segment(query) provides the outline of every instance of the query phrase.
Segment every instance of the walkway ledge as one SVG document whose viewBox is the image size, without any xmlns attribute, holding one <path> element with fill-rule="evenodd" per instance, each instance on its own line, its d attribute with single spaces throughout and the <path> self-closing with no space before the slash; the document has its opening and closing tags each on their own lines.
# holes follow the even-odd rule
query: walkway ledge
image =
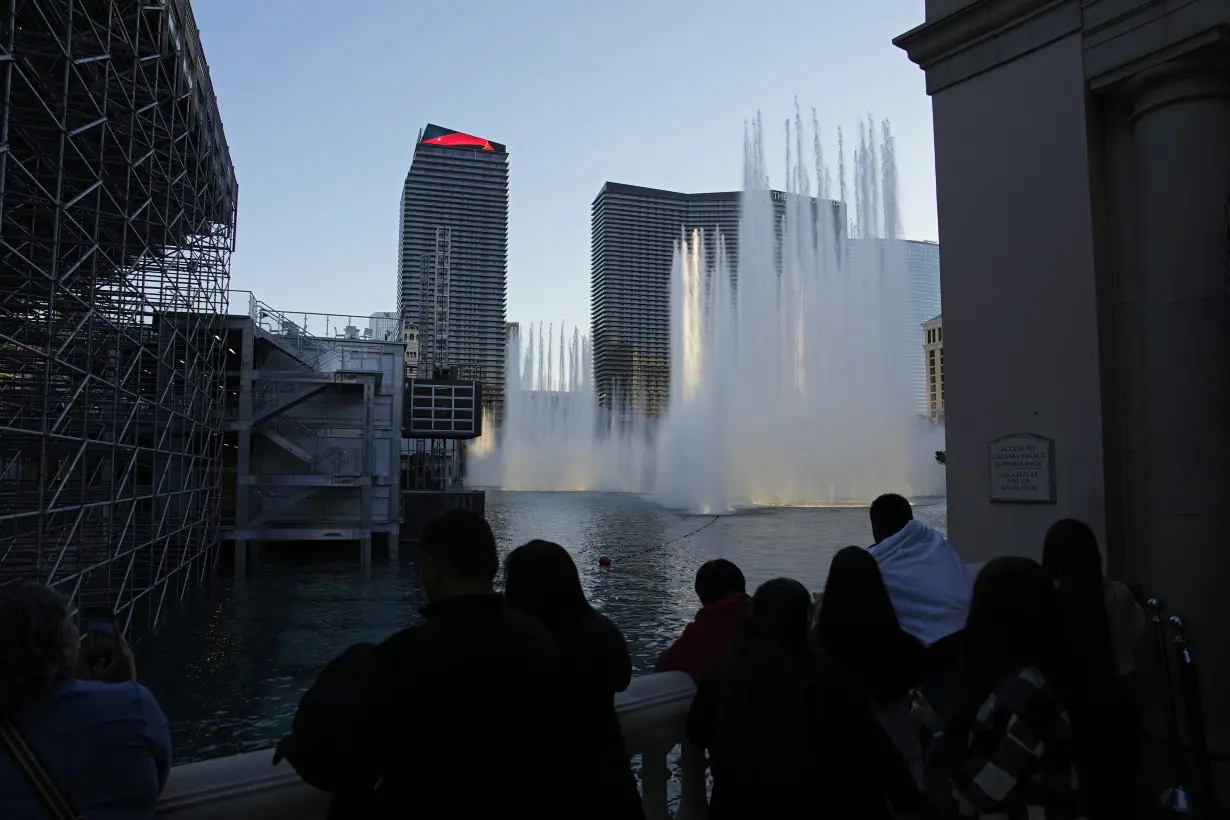
<svg viewBox="0 0 1230 820">
<path fill-rule="evenodd" d="M 271 766 L 272 748 L 174 767 L 167 787 L 159 803 L 158 817 L 188 820 L 325 820 L 329 796 L 303 783 L 287 763 Z M 617 708 L 630 751 L 642 757 L 642 791 L 647 820 L 667 820 L 667 754 L 684 740 L 686 715 L 696 688 L 687 675 L 672 672 L 635 677 L 627 691 L 616 697 Z M 676 817 L 680 820 L 704 820 L 706 814 L 705 775 L 701 752 L 683 742 L 681 761 L 681 795 Z"/>
</svg>

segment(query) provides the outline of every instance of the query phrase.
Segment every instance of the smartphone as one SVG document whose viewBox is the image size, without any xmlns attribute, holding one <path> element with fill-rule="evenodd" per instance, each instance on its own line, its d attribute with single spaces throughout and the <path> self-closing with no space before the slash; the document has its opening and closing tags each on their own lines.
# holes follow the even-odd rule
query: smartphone
<svg viewBox="0 0 1230 820">
<path fill-rule="evenodd" d="M 116 635 L 117 618 L 112 611 L 101 609 L 83 609 L 81 618 L 85 628 L 85 644 L 83 648 L 87 662 L 91 667 L 99 663 L 110 664 L 114 658 L 117 650 Z"/>
</svg>

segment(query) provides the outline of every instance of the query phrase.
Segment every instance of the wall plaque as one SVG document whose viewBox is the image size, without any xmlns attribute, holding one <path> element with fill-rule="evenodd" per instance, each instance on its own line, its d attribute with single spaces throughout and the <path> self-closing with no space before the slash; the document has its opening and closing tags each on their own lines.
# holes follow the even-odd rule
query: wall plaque
<svg viewBox="0 0 1230 820">
<path fill-rule="evenodd" d="M 1004 436 L 989 442 L 989 497 L 991 502 L 1016 503 L 1055 503 L 1054 442 L 1050 439 L 1030 433 L 1018 433 Z"/>
</svg>

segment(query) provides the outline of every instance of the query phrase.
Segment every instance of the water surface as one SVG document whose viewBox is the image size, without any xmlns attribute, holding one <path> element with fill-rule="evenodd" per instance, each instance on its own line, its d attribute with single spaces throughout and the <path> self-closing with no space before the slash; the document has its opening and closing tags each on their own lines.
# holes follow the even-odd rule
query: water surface
<svg viewBox="0 0 1230 820">
<path fill-rule="evenodd" d="M 138 648 L 140 678 L 154 691 L 171 721 L 177 763 L 269 747 L 288 731 L 299 698 L 322 667 L 348 645 L 361 641 L 379 641 L 414 621 L 423 602 L 414 550 L 406 549 L 398 561 L 377 557 L 369 580 L 362 577 L 355 548 L 326 544 L 265 546 L 244 584 L 224 581 L 185 602 L 158 634 L 146 638 Z M 722 517 L 682 515 L 632 495 L 587 493 L 488 493 L 488 516 L 503 552 L 534 537 L 558 541 L 573 553 L 591 601 L 625 632 L 638 674 L 650 670 L 658 653 L 676 636 L 698 606 L 692 588 L 695 570 L 706 560 L 724 556 L 741 566 L 751 587 L 776 576 L 794 577 L 815 591 L 822 589 L 832 555 L 844 546 L 871 542 L 866 508 L 817 508 L 759 509 Z M 917 517 L 944 530 L 947 523 L 943 499 L 917 502 Z M 612 558 L 611 569 L 599 568 L 600 556 Z"/>
</svg>

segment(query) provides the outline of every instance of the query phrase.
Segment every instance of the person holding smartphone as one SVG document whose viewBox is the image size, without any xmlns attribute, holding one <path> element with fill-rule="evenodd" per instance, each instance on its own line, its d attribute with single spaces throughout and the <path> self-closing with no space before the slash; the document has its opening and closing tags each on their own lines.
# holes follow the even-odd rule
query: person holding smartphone
<svg viewBox="0 0 1230 820">
<path fill-rule="evenodd" d="M 0 689 L 0 817 L 87 817 L 91 820 L 154 820 L 156 803 L 170 773 L 171 749 L 168 722 L 150 691 L 136 682 L 132 654 L 112 613 L 97 611 L 81 612 L 84 642 L 63 597 L 46 586 L 30 583 L 0 587 Z"/>
</svg>

